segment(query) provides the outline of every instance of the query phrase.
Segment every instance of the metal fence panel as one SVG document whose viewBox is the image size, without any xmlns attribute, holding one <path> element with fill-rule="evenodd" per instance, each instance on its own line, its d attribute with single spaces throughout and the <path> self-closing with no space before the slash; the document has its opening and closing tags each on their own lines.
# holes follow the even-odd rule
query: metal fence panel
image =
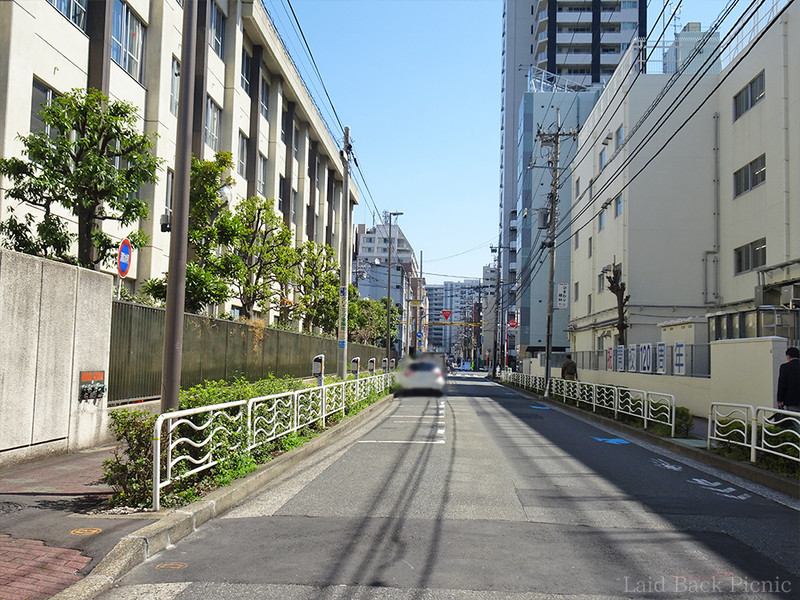
<svg viewBox="0 0 800 600">
<path fill-rule="evenodd" d="M 181 377 L 181 387 L 185 389 L 209 380 L 233 380 L 242 376 L 251 381 L 265 378 L 270 375 L 302 377 L 310 374 L 310 362 L 314 355 L 324 353 L 327 358 L 327 372 L 336 373 L 337 340 L 265 327 L 262 322 L 244 323 L 186 314 L 184 318 L 184 334 Z M 108 401 L 111 406 L 160 397 L 165 309 L 139 305 L 115 300 L 112 307 L 112 320 L 108 386 Z M 359 344 L 349 344 L 349 356 L 361 356 L 361 364 L 366 364 L 370 358 L 381 359 L 385 354 L 385 349 Z"/>
</svg>

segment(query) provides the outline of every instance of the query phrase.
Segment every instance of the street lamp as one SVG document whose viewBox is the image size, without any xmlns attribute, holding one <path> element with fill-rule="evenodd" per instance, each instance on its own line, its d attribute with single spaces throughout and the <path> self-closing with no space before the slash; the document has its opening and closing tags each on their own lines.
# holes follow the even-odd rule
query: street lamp
<svg viewBox="0 0 800 600">
<path fill-rule="evenodd" d="M 391 271 L 392 237 L 392 217 L 405 214 L 402 212 L 389 212 L 388 243 L 387 270 L 387 309 L 386 332 L 386 354 L 387 364 L 391 357 L 391 326 L 390 328 L 392 298 L 391 297 Z"/>
</svg>

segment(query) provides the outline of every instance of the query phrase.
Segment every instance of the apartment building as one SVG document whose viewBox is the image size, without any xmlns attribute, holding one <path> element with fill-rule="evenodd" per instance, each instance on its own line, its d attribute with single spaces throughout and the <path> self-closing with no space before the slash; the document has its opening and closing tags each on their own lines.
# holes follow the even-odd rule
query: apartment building
<svg viewBox="0 0 800 600">
<path fill-rule="evenodd" d="M 599 85 L 585 88 L 542 72 L 531 75 L 529 91 L 524 94 L 520 105 L 519 165 L 517 181 L 518 195 L 511 225 L 511 244 L 516 246 L 518 260 L 516 304 L 516 319 L 518 325 L 514 339 L 518 356 L 524 358 L 546 349 L 549 271 L 547 242 L 554 167 L 549 161 L 554 151 L 551 135 L 542 138 L 539 134 L 554 134 L 559 129 L 558 200 L 554 217 L 558 223 L 568 223 L 572 214 L 573 186 L 560 184 L 570 180 L 569 166 L 578 151 L 576 136 L 597 100 L 602 89 Z M 554 283 L 563 286 L 569 282 L 571 249 L 569 228 L 557 227 L 554 273 Z M 553 315 L 551 349 L 564 352 L 569 346 L 567 331 L 569 319 L 568 305 L 556 305 Z"/>
<path fill-rule="evenodd" d="M 365 224 L 357 224 L 356 229 L 356 242 L 355 265 L 353 282 L 357 285 L 360 297 L 376 300 L 387 297 L 387 291 L 402 315 L 399 328 L 400 356 L 410 353 L 411 348 L 418 348 L 417 333 L 425 331 L 424 325 L 426 301 L 417 259 L 413 248 L 400 227 L 394 223 L 390 228 L 388 221 L 368 229 Z M 391 282 L 388 278 L 391 271 Z"/>
<path fill-rule="evenodd" d="M 751 14 L 741 35 L 697 43 L 695 31 L 689 30 L 696 53 L 667 52 L 661 73 L 649 63 L 645 72 L 637 57 L 642 49 L 633 45 L 623 59 L 623 65 L 605 89 L 579 135 L 579 151 L 573 163 L 572 271 L 570 325 L 571 348 L 579 350 L 603 349 L 616 345 L 617 298 L 608 291 L 606 275 L 619 266 L 630 297 L 627 307 L 629 344 L 659 341 L 659 323 L 708 318 L 710 339 L 775 335 L 797 339 L 800 270 L 800 172 L 794 167 L 800 148 L 800 83 L 792 74 L 800 71 L 800 7 L 795 3 L 777 0 Z M 687 69 L 673 73 L 671 57 L 684 56 Z M 706 60 L 695 60 L 701 51 Z"/>
<path fill-rule="evenodd" d="M 529 72 L 556 75 L 575 84 L 587 86 L 608 81 L 633 38 L 647 36 L 647 2 L 643 0 L 505 0 L 503 18 L 502 85 L 501 116 L 501 172 L 500 176 L 499 241 L 503 281 L 514 281 L 519 275 L 519 260 L 514 229 L 520 221 L 517 206 L 519 194 L 518 181 L 519 168 L 518 139 L 520 131 L 519 112 L 523 94 L 529 90 Z M 505 322 L 516 316 L 516 288 L 512 286 L 504 304 Z M 511 355 L 516 355 L 516 343 L 512 343 Z"/>
<path fill-rule="evenodd" d="M 210 160 L 218 150 L 233 154 L 233 199 L 258 195 L 275 200 L 275 208 L 293 232 L 298 246 L 309 239 L 333 247 L 343 268 L 349 273 L 351 252 L 341 253 L 342 244 L 352 247 L 350 216 L 359 196 L 352 185 L 347 199 L 343 199 L 343 167 L 336 141 L 326 126 L 260 0 L 197 0 L 197 46 L 195 60 L 195 91 L 192 98 L 180 99 L 183 0 L 14 0 L 0 3 L 0 140 L 0 156 L 19 155 L 22 147 L 16 136 L 43 127 L 37 115 L 41 105 L 55 95 L 77 88 L 97 88 L 113 99 L 130 101 L 140 110 L 142 130 L 155 136 L 154 152 L 165 161 L 156 184 L 143 187 L 141 194 L 150 201 L 149 216 L 138 225 L 150 238 L 149 245 L 133 255 L 131 269 L 124 285 L 132 292 L 147 278 L 162 276 L 168 270 L 170 233 L 161 228 L 171 217 L 178 110 L 182 103 L 191 102 L 195 110 L 190 142 L 194 156 Z M 0 181 L 0 217 L 6 217 L 11 200 L 3 195 Z M 112 228 L 108 233 L 121 240 L 128 232 Z"/>
</svg>

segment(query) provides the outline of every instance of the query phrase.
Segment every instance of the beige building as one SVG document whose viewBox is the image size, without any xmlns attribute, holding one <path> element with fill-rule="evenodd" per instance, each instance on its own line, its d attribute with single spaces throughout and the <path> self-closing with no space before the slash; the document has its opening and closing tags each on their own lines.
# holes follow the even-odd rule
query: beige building
<svg viewBox="0 0 800 600">
<path fill-rule="evenodd" d="M 629 49 L 581 131 L 572 175 L 573 199 L 570 327 L 571 347 L 576 350 L 602 350 L 616 345 L 616 297 L 608 291 L 605 274 L 620 264 L 628 295 L 628 344 L 660 341 L 659 323 L 710 316 L 710 339 L 779 335 L 797 338 L 797 311 L 800 295 L 800 171 L 797 167 L 800 154 L 800 82 L 794 75 L 800 71 L 800 5 L 776 0 L 752 16 L 741 36 L 732 45 L 723 37 L 721 59 L 711 42 L 701 49 L 711 70 L 699 77 L 702 63 L 683 52 L 689 67 L 680 75 L 657 74 L 650 63 L 645 74 L 636 60 L 640 49 L 636 44 Z"/>
<path fill-rule="evenodd" d="M 275 208 L 295 234 L 296 244 L 311 240 L 332 246 L 340 256 L 343 231 L 351 248 L 350 218 L 358 197 L 354 186 L 350 186 L 350 197 L 343 203 L 343 167 L 338 147 L 295 68 L 260 0 L 197 0 L 198 14 L 195 93 L 192 135 L 192 154 L 210 160 L 218 150 L 233 153 L 234 198 L 257 195 L 275 200 Z M 132 291 L 147 278 L 161 276 L 168 269 L 169 233 L 162 231 L 161 222 L 170 216 L 176 143 L 180 69 L 183 12 L 181 0 L 109 0 L 105 2 L 81 0 L 12 0 L 0 3 L 0 156 L 18 156 L 23 148 L 16 136 L 43 126 L 37 115 L 40 105 L 54 95 L 76 88 L 96 87 L 114 99 L 131 101 L 139 108 L 143 130 L 156 136 L 155 153 L 165 161 L 157 183 L 142 190 L 151 203 L 149 217 L 139 225 L 150 238 L 150 244 L 134 255 L 126 286 Z M 6 182 L 0 180 L 0 218 L 5 218 L 11 201 L 1 193 Z M 339 258 L 349 274 L 351 252 Z M 112 236 L 121 239 L 127 232 L 111 230 Z"/>
</svg>

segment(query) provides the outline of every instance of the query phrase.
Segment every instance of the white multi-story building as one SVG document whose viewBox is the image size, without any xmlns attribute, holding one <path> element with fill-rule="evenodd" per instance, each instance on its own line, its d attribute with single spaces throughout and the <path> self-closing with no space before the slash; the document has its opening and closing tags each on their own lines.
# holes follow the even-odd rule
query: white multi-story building
<svg viewBox="0 0 800 600">
<path fill-rule="evenodd" d="M 721 71 L 713 37 L 702 50 L 709 62 L 692 60 L 691 54 L 681 53 L 689 66 L 681 75 L 657 74 L 649 64 L 646 75 L 636 62 L 639 48 L 632 46 L 580 132 L 578 153 L 573 165 L 572 282 L 571 327 L 572 347 L 579 350 L 604 349 L 616 344 L 617 300 L 608 290 L 605 276 L 614 265 L 620 265 L 630 299 L 627 306 L 630 343 L 659 341 L 658 323 L 709 316 L 710 339 L 775 335 L 797 338 L 797 311 L 790 311 L 792 300 L 800 295 L 800 172 L 796 167 L 800 149 L 800 81 L 793 75 L 800 71 L 800 5 L 777 0 L 751 18 L 743 35 L 732 44 L 722 39 Z"/>
<path fill-rule="evenodd" d="M 161 216 L 171 212 L 179 104 L 192 101 L 195 111 L 190 143 L 194 156 L 210 160 L 218 150 L 232 153 L 235 197 L 260 195 L 275 200 L 275 208 L 294 233 L 298 246 L 308 239 L 333 247 L 343 268 L 349 272 L 350 252 L 341 252 L 343 234 L 346 248 L 351 246 L 349 219 L 358 195 L 353 185 L 349 197 L 343 204 L 343 168 L 338 149 L 260 0 L 196 0 L 198 15 L 194 97 L 179 99 L 183 4 L 180 0 L 13 0 L 0 3 L 0 156 L 18 156 L 23 148 L 17 137 L 43 125 L 37 116 L 40 106 L 54 95 L 76 88 L 97 88 L 112 98 L 130 101 L 140 110 L 142 130 L 156 137 L 154 152 L 165 161 L 157 183 L 143 187 L 142 196 L 151 200 L 149 216 L 138 225 L 150 237 L 150 244 L 134 255 L 126 284 L 133 292 L 144 279 L 162 276 L 168 269 L 169 233 L 161 231 Z M 0 218 L 5 218 L 11 200 L 2 195 L 6 182 L 0 181 Z M 128 232 L 111 229 L 109 233 L 120 239 Z M 68 215 L 63 215 L 71 228 L 75 228 Z"/>
<path fill-rule="evenodd" d="M 520 171 L 518 150 L 519 112 L 522 96 L 529 90 L 528 71 L 553 74 L 585 86 L 608 80 L 632 40 L 647 35 L 647 2 L 642 0 L 504 0 L 503 31 L 501 124 L 500 229 L 501 276 L 504 281 L 515 281 L 520 267 L 516 241 L 516 228 L 521 216 L 516 211 L 519 194 L 518 175 Z M 505 322 L 516 316 L 516 289 L 512 286 L 503 305 Z M 512 342 L 512 356 L 517 353 Z"/>
<path fill-rule="evenodd" d="M 391 228 L 386 222 L 368 229 L 366 225 L 360 223 L 356 228 L 356 248 L 354 282 L 358 287 L 360 297 L 376 300 L 387 297 L 387 291 L 402 315 L 399 330 L 399 337 L 402 350 L 400 356 L 405 355 L 411 347 L 417 347 L 416 334 L 424 329 L 421 309 L 425 306 L 424 287 L 419 285 L 418 281 L 421 277 L 418 264 L 413 248 L 399 226 L 394 223 Z M 387 278 L 391 267 L 391 281 Z"/>
</svg>

